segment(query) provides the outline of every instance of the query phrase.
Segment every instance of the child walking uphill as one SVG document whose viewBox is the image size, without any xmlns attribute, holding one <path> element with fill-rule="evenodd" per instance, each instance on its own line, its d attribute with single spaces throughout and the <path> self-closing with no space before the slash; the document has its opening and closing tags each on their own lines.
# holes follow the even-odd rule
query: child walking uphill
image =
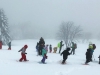
<svg viewBox="0 0 100 75">
<path fill-rule="evenodd" d="M 63 59 L 62 64 L 65 64 L 65 62 L 68 57 L 68 55 L 72 54 L 70 52 L 69 54 L 70 48 L 68 48 L 62 52 L 61 55 L 63 54 Z"/>
<path fill-rule="evenodd" d="M 45 61 L 47 58 L 46 52 L 47 53 L 45 49 L 45 46 L 42 50 L 42 54 L 43 58 L 42 58 L 41 62 L 45 64 Z"/>
<path fill-rule="evenodd" d="M 25 52 L 28 47 L 27 45 L 23 45 L 25 46 L 18 51 L 19 53 L 21 50 L 21 56 L 22 56 L 20 60 L 18 61 L 22 62 L 22 60 L 27 61 L 28 61 L 26 58 L 26 54 L 28 53 Z"/>
</svg>

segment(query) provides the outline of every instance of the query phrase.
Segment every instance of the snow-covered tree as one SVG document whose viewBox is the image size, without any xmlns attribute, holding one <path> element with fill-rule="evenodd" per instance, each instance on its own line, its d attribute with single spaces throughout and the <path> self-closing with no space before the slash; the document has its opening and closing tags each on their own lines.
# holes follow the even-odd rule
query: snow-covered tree
<svg viewBox="0 0 100 75">
<path fill-rule="evenodd" d="M 75 39 L 79 37 L 81 34 L 82 28 L 81 30 L 80 26 L 78 26 L 74 25 L 74 23 L 70 21 L 68 22 L 63 22 L 60 26 L 57 36 L 59 39 L 64 41 L 66 45 L 66 47 L 69 46 L 71 46 L 71 42 L 74 41 L 75 41 Z"/>
<path fill-rule="evenodd" d="M 11 38 L 9 34 L 9 29 L 8 25 L 7 18 L 4 13 L 3 9 L 0 9 L 0 41 L 2 41 L 3 45 L 7 45 L 9 41 L 10 43 L 11 39 Z"/>
</svg>

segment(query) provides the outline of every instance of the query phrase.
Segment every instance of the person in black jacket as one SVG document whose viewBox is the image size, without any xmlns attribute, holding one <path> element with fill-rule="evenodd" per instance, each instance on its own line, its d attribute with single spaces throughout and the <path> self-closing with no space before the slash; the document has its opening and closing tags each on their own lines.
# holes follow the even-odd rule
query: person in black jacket
<svg viewBox="0 0 100 75">
<path fill-rule="evenodd" d="M 63 54 L 63 59 L 62 63 L 63 65 L 68 57 L 68 55 L 72 54 L 70 52 L 69 54 L 70 48 L 68 48 L 62 52 L 61 55 Z"/>
<path fill-rule="evenodd" d="M 41 36 L 39 43 L 39 52 L 38 50 L 40 56 L 41 54 L 42 56 L 42 50 L 45 45 L 45 42 L 43 38 Z"/>
<path fill-rule="evenodd" d="M 87 49 L 86 56 L 86 60 L 85 64 L 88 64 L 90 62 L 91 56 L 91 49 Z"/>
</svg>

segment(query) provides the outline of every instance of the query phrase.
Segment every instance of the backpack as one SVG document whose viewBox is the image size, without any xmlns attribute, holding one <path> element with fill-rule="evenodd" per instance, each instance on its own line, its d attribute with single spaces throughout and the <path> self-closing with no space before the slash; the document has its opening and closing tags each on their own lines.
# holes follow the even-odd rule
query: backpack
<svg viewBox="0 0 100 75">
<path fill-rule="evenodd" d="M 93 45 L 93 49 L 95 50 L 96 49 L 96 45 L 94 43 Z"/>
<path fill-rule="evenodd" d="M 77 44 L 74 44 L 75 50 L 77 48 Z"/>
</svg>

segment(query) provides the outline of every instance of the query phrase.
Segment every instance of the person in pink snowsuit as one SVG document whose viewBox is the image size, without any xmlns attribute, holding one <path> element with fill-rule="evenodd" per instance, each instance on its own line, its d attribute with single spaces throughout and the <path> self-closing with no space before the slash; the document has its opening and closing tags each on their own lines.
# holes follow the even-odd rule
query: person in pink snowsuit
<svg viewBox="0 0 100 75">
<path fill-rule="evenodd" d="M 18 51 L 19 53 L 21 50 L 21 56 L 22 56 L 19 61 L 22 62 L 22 60 L 27 61 L 28 61 L 26 58 L 26 53 L 27 55 L 26 50 L 28 47 L 27 45 L 23 45 L 25 46 Z"/>
<path fill-rule="evenodd" d="M 46 52 L 48 52 L 48 45 L 46 45 L 45 48 Z"/>
</svg>

